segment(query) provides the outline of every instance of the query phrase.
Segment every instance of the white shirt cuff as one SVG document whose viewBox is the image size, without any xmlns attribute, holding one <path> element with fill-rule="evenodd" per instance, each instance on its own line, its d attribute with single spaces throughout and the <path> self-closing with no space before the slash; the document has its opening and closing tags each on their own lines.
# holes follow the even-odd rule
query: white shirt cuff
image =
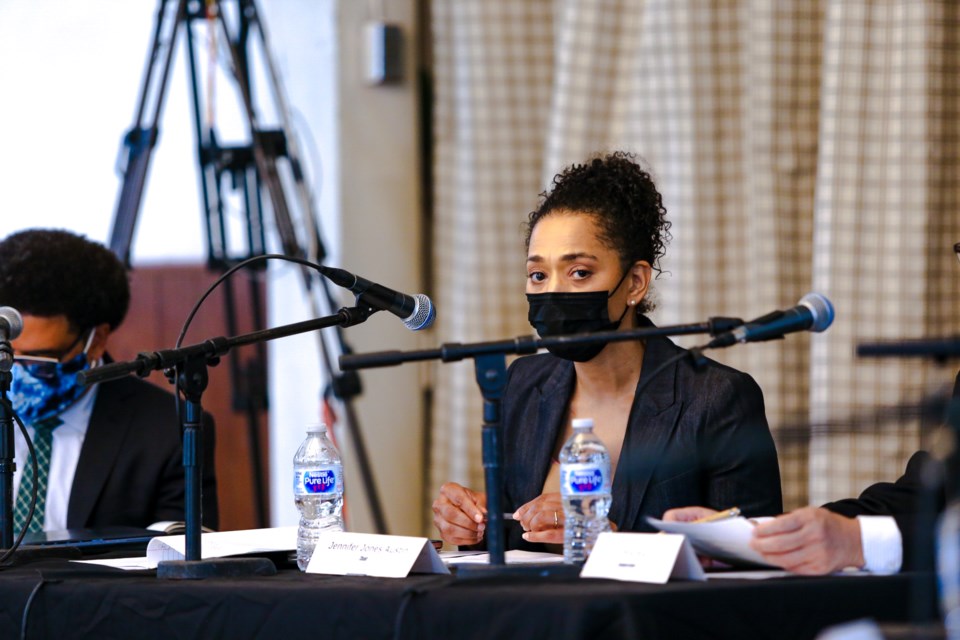
<svg viewBox="0 0 960 640">
<path fill-rule="evenodd" d="M 878 574 L 890 574 L 897 573 L 902 566 L 903 554 L 903 543 L 901 534 L 893 517 L 887 516 L 857 516 L 860 527 L 865 570 Z"/>
</svg>

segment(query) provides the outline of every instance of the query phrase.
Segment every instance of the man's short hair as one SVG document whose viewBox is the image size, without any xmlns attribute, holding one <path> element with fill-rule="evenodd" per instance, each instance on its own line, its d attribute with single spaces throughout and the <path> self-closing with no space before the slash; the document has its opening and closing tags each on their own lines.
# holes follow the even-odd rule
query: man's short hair
<svg viewBox="0 0 960 640">
<path fill-rule="evenodd" d="M 120 325 L 129 307 L 130 296 L 127 272 L 122 262 L 106 247 L 69 231 L 54 229 L 33 229 L 12 234 L 0 242 L 0 305 L 13 307 L 24 314 L 46 317 L 64 315 L 77 330 L 85 330 L 106 322 L 114 330 Z"/>
</svg>

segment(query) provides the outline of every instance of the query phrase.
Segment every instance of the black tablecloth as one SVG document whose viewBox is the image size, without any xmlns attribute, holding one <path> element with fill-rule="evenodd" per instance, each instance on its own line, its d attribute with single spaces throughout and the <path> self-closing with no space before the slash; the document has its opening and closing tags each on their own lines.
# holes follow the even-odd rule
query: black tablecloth
<svg viewBox="0 0 960 640">
<path fill-rule="evenodd" d="M 594 579 L 501 577 L 461 580 L 451 576 L 418 575 L 403 579 L 308 575 L 285 569 L 275 576 L 187 581 L 158 580 L 152 572 L 123 572 L 59 561 L 38 563 L 0 572 L 0 638 L 19 638 L 23 627 L 28 638 L 304 638 L 395 638 L 399 639 L 546 638 L 553 640 L 592 638 L 810 638 L 829 625 L 866 616 L 885 623 L 909 620 L 909 591 L 916 576 L 795 578 L 760 581 L 724 580 L 647 585 Z M 933 578 L 920 575 L 920 582 L 929 586 Z"/>
</svg>

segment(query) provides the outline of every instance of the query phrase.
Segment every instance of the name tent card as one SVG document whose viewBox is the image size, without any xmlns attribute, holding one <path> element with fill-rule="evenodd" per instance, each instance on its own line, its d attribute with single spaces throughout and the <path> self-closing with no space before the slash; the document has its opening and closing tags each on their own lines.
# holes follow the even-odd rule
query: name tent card
<svg viewBox="0 0 960 640">
<path fill-rule="evenodd" d="M 428 539 L 419 537 L 340 532 L 328 532 L 320 537 L 306 572 L 339 575 L 357 575 L 402 578 L 412 572 L 448 574 L 449 571 Z"/>
<path fill-rule="evenodd" d="M 606 578 L 618 580 L 662 584 L 672 578 L 703 581 L 706 576 L 692 548 L 683 535 L 667 534 L 606 532 L 599 535 L 592 551 L 581 572 L 580 577 Z"/>
</svg>

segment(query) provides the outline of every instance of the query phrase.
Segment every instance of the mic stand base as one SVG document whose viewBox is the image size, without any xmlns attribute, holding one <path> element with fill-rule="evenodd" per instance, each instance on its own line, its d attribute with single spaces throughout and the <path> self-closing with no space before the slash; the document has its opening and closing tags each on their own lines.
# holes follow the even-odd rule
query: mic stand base
<svg viewBox="0 0 960 640">
<path fill-rule="evenodd" d="M 523 564 L 503 564 L 499 565 L 487 564 L 463 564 L 455 566 L 455 578 L 460 579 L 469 579 L 507 577 L 525 577 L 563 579 L 578 579 L 582 568 L 582 564 L 550 563 L 525 563 Z"/>
<path fill-rule="evenodd" d="M 215 558 L 213 559 L 190 561 L 186 560 L 178 561 L 164 561 L 159 563 L 157 569 L 157 578 L 161 579 L 184 580 L 191 580 L 221 577 L 269 576 L 277 574 L 276 568 L 273 562 L 266 558 Z"/>
</svg>

